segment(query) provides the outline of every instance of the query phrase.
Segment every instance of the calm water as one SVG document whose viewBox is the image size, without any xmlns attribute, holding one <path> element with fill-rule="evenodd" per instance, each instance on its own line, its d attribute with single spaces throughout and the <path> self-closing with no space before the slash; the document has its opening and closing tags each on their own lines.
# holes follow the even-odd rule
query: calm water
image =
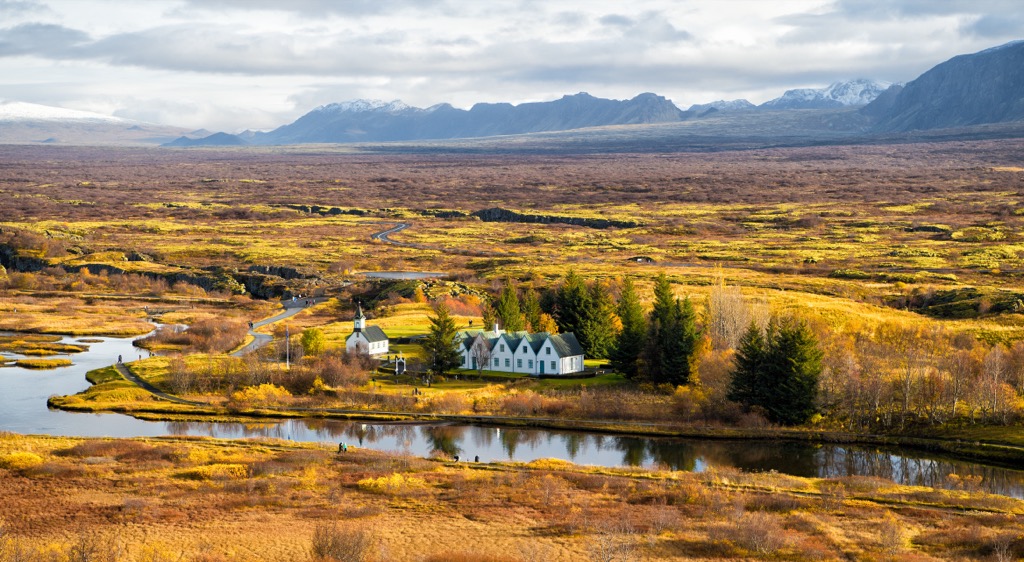
<svg viewBox="0 0 1024 562">
<path fill-rule="evenodd" d="M 404 271 L 375 271 L 371 272 L 361 272 L 360 275 L 370 278 L 389 279 L 396 280 L 421 279 L 445 277 L 449 274 L 438 272 L 426 272 Z"/>
<path fill-rule="evenodd" d="M 83 376 L 87 371 L 112 364 L 120 353 L 127 361 L 140 356 L 129 339 L 103 338 L 101 343 L 92 343 L 87 353 L 69 355 L 75 365 L 50 371 L 35 371 L 12 367 L 0 368 L 0 430 L 22 433 L 96 437 L 106 436 L 119 437 L 175 435 L 194 435 L 227 438 L 266 437 L 332 444 L 344 442 L 354 446 L 426 456 L 438 451 L 470 460 L 478 456 L 482 462 L 506 460 L 527 461 L 543 458 L 557 458 L 588 465 L 657 467 L 700 472 L 710 467 L 731 467 L 751 471 L 769 471 L 809 477 L 877 476 L 903 483 L 940 487 L 946 486 L 949 474 L 981 476 L 985 490 L 1024 499 L 1024 472 L 935 457 L 912 450 L 885 450 L 867 447 L 787 442 L 696 440 L 601 435 L 593 433 L 443 424 L 389 424 L 326 420 L 296 420 L 243 423 L 156 422 L 139 420 L 119 414 L 82 414 L 48 410 L 45 401 L 50 395 L 80 392 L 88 386 Z M 77 338 L 65 338 L 64 342 L 77 342 Z"/>
</svg>

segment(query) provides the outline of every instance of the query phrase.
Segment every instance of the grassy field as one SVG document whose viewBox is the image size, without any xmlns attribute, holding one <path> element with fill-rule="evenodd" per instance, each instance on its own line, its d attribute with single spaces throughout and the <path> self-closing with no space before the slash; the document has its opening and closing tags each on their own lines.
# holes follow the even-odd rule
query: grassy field
<svg viewBox="0 0 1024 562">
<path fill-rule="evenodd" d="M 98 440 L 0 435 L 0 550 L 5 560 L 28 559 L 49 552 L 65 556 L 91 547 L 96 560 L 270 561 L 315 560 L 315 554 L 336 554 L 347 560 L 518 561 L 549 560 L 844 560 L 1010 560 L 1023 553 L 1022 501 L 965 491 L 904 487 L 871 478 L 813 479 L 725 470 L 702 473 L 601 469 L 545 459 L 528 464 L 475 464 L 411 458 L 357 449 L 342 455 L 315 445 L 275 441 L 222 441 L 197 438 Z"/>
</svg>

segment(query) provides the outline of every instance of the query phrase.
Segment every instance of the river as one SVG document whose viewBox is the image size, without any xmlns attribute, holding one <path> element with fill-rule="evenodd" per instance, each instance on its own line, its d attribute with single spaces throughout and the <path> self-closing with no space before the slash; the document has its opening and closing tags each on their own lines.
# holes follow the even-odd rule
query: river
<svg viewBox="0 0 1024 562">
<path fill-rule="evenodd" d="M 1024 499 L 1024 471 L 938 457 L 918 451 L 804 442 L 660 438 L 608 435 L 598 433 L 431 423 L 373 423 L 310 419 L 243 423 L 146 421 L 119 414 L 71 413 L 47 409 L 46 400 L 50 395 L 76 393 L 88 387 L 84 376 L 87 371 L 112 364 L 120 354 L 127 361 L 141 356 L 129 339 L 100 338 L 84 353 L 69 355 L 74 365 L 52 370 L 37 371 L 14 367 L 0 367 L 0 430 L 19 433 L 93 437 L 120 437 L 186 435 L 226 438 L 273 438 L 336 445 L 342 441 L 353 446 L 423 456 L 439 451 L 465 460 L 496 461 L 528 461 L 544 458 L 558 458 L 586 465 L 643 467 L 695 471 L 728 467 L 749 471 L 774 471 L 799 476 L 818 477 L 875 476 L 907 484 L 943 487 L 951 485 L 948 475 L 981 477 L 982 490 Z M 65 337 L 63 341 L 76 344 L 80 338 Z"/>
</svg>

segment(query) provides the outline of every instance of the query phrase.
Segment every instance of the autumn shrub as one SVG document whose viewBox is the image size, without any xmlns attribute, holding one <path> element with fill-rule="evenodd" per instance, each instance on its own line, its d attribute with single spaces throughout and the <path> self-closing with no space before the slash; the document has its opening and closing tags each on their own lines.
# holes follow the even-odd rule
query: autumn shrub
<svg viewBox="0 0 1024 562">
<path fill-rule="evenodd" d="M 18 472 L 23 472 L 39 466 L 43 464 L 43 458 L 34 453 L 23 451 L 17 451 L 0 456 L 0 468 Z"/>
<path fill-rule="evenodd" d="M 362 562 L 371 559 L 377 549 L 375 540 L 370 532 L 364 529 L 353 527 L 340 527 L 335 523 L 319 523 L 314 529 L 310 547 L 310 557 L 313 562 Z"/>
<path fill-rule="evenodd" d="M 255 406 L 272 405 L 279 405 L 286 402 L 290 399 L 291 395 L 287 390 L 279 386 L 268 384 L 246 387 L 231 394 L 231 401 L 238 405 L 251 405 Z"/>
<path fill-rule="evenodd" d="M 425 480 L 412 476 L 408 476 L 398 473 L 394 473 L 389 476 L 384 476 L 376 478 L 369 478 L 358 481 L 357 485 L 361 489 L 370 492 L 386 495 L 401 495 L 416 491 L 424 488 L 428 485 Z"/>
<path fill-rule="evenodd" d="M 736 545 L 762 556 L 772 555 L 787 546 L 787 538 L 778 515 L 761 512 L 749 512 L 744 514 L 725 531 L 724 538 Z"/>
<path fill-rule="evenodd" d="M 182 479 L 203 481 L 218 480 L 234 480 L 243 479 L 248 477 L 248 467 L 242 464 L 226 463 L 218 463 L 196 467 L 179 473 L 178 476 Z"/>
<path fill-rule="evenodd" d="M 470 409 L 471 405 L 470 401 L 464 394 L 455 392 L 447 392 L 431 398 L 428 408 L 432 411 L 436 412 L 452 414 L 460 414 Z"/>
</svg>

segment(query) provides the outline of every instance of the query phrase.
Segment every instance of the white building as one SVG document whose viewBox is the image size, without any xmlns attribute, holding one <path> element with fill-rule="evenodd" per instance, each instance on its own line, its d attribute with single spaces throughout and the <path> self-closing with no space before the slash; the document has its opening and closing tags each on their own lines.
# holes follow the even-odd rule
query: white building
<svg viewBox="0 0 1024 562">
<path fill-rule="evenodd" d="M 584 352 L 573 333 L 560 334 L 516 332 L 512 333 L 506 332 L 495 326 L 494 331 L 461 331 L 457 338 L 457 345 L 463 360 L 461 368 L 475 370 L 479 369 L 538 375 L 559 375 L 579 372 L 584 369 Z"/>
<path fill-rule="evenodd" d="M 354 321 L 354 332 L 346 339 L 346 351 L 350 353 L 365 353 L 371 356 L 375 356 L 389 353 L 389 338 L 379 326 L 366 326 L 366 319 L 361 309 L 361 304 L 357 303 L 357 309 Z"/>
</svg>

